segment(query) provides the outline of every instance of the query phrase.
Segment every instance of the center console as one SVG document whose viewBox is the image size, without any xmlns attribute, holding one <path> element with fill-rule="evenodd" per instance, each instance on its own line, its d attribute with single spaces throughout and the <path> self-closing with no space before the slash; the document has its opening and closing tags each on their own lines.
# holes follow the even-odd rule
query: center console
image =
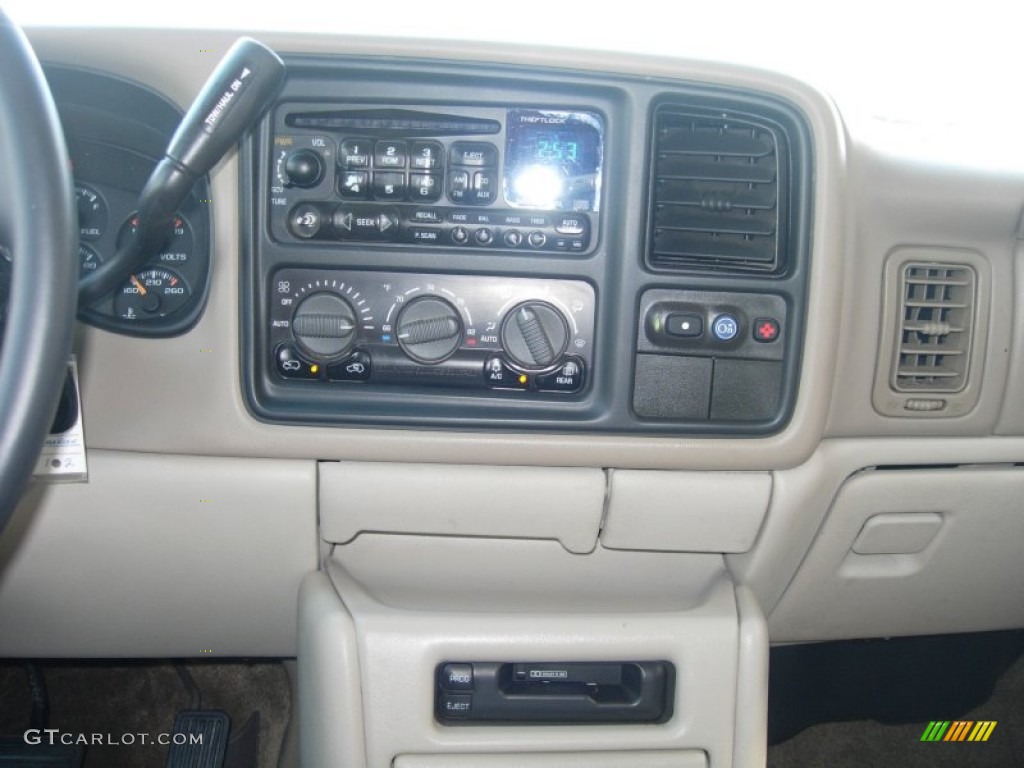
<svg viewBox="0 0 1024 768">
<path fill-rule="evenodd" d="M 243 184 L 247 198 L 243 319 L 246 400 L 255 416 L 270 422 L 478 429 L 761 435 L 784 428 L 793 407 L 799 368 L 807 262 L 809 140 L 803 121 L 792 107 L 764 96 L 729 90 L 555 72 L 413 63 L 292 57 L 285 91 L 246 147 Z"/>
</svg>

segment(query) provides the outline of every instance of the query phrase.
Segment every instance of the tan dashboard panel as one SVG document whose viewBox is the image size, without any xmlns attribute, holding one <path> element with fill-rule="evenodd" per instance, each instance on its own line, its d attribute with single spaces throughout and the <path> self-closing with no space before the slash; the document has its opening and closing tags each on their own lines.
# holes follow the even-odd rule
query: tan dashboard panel
<svg viewBox="0 0 1024 768">
<path fill-rule="evenodd" d="M 295 617 L 300 579 L 316 568 L 315 463 L 303 461 L 217 459 L 120 453 L 89 451 L 89 481 L 36 488 L 26 497 L 0 540 L 0 655 L 16 657 L 120 657 L 295 656 L 296 647 Z"/>
</svg>

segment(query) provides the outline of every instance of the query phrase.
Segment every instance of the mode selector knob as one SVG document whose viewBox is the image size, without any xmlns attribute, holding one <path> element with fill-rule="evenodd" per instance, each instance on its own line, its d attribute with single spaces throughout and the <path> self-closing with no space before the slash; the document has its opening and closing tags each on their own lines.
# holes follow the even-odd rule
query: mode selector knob
<svg viewBox="0 0 1024 768">
<path fill-rule="evenodd" d="M 298 345 L 311 356 L 323 359 L 330 359 L 339 357 L 349 351 L 355 342 L 357 327 L 357 316 L 350 303 L 342 297 L 330 292 L 316 292 L 303 299 L 296 309 L 291 321 L 291 331 Z"/>
<path fill-rule="evenodd" d="M 406 304 L 397 318 L 396 331 L 398 342 L 404 353 L 413 360 L 426 364 L 435 364 L 444 361 L 458 349 L 461 340 L 463 327 L 459 313 L 449 302 L 437 297 L 423 297 Z"/>
<path fill-rule="evenodd" d="M 312 149 L 300 149 L 290 153 L 285 160 L 284 171 L 288 186 L 307 188 L 315 186 L 324 178 L 324 164 L 320 155 Z"/>
<path fill-rule="evenodd" d="M 523 368 L 541 370 L 557 363 L 566 349 L 569 337 L 568 327 L 562 313 L 546 302 L 530 301 L 516 306 L 505 316 L 501 331 L 501 341 L 506 354 L 516 364 Z"/>
</svg>

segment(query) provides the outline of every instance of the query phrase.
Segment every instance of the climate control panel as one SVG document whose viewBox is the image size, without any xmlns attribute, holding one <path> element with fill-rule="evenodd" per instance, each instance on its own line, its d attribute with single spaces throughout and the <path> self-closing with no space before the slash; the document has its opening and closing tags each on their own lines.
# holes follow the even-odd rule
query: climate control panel
<svg viewBox="0 0 1024 768">
<path fill-rule="evenodd" d="M 593 364 L 595 293 L 586 281 L 351 271 L 324 269 L 280 268 L 270 282 L 266 362 L 278 380 L 355 387 L 423 386 L 438 390 L 511 391 L 521 397 L 549 394 L 561 397 L 583 391 Z"/>
</svg>

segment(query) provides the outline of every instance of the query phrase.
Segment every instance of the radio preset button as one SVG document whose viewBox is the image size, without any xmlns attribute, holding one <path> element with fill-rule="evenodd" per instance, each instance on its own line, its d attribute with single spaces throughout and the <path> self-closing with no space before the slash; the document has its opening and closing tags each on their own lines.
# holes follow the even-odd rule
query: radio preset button
<svg viewBox="0 0 1024 768">
<path fill-rule="evenodd" d="M 373 173 L 372 187 L 373 194 L 375 198 L 383 200 L 402 200 L 405 196 L 405 174 L 402 172 L 380 172 L 378 171 Z"/>
<path fill-rule="evenodd" d="M 431 170 L 439 168 L 443 155 L 443 148 L 439 143 L 431 141 L 416 141 L 411 144 L 410 157 L 410 166 L 415 169 Z"/>
<path fill-rule="evenodd" d="M 406 142 L 402 141 L 378 141 L 375 146 L 374 155 L 374 166 L 377 168 L 406 168 L 408 150 Z"/>
<path fill-rule="evenodd" d="M 441 189 L 440 178 L 437 174 L 425 173 L 411 173 L 409 180 L 409 193 L 411 198 L 415 201 L 434 202 L 441 196 Z"/>
<path fill-rule="evenodd" d="M 369 171 L 343 171 L 339 177 L 339 195 L 344 198 L 349 199 L 365 199 L 367 195 L 369 187 Z"/>
<path fill-rule="evenodd" d="M 340 164 L 345 168 L 368 168 L 370 164 L 370 154 L 371 142 L 367 139 L 347 139 L 341 143 L 339 158 Z"/>
</svg>

